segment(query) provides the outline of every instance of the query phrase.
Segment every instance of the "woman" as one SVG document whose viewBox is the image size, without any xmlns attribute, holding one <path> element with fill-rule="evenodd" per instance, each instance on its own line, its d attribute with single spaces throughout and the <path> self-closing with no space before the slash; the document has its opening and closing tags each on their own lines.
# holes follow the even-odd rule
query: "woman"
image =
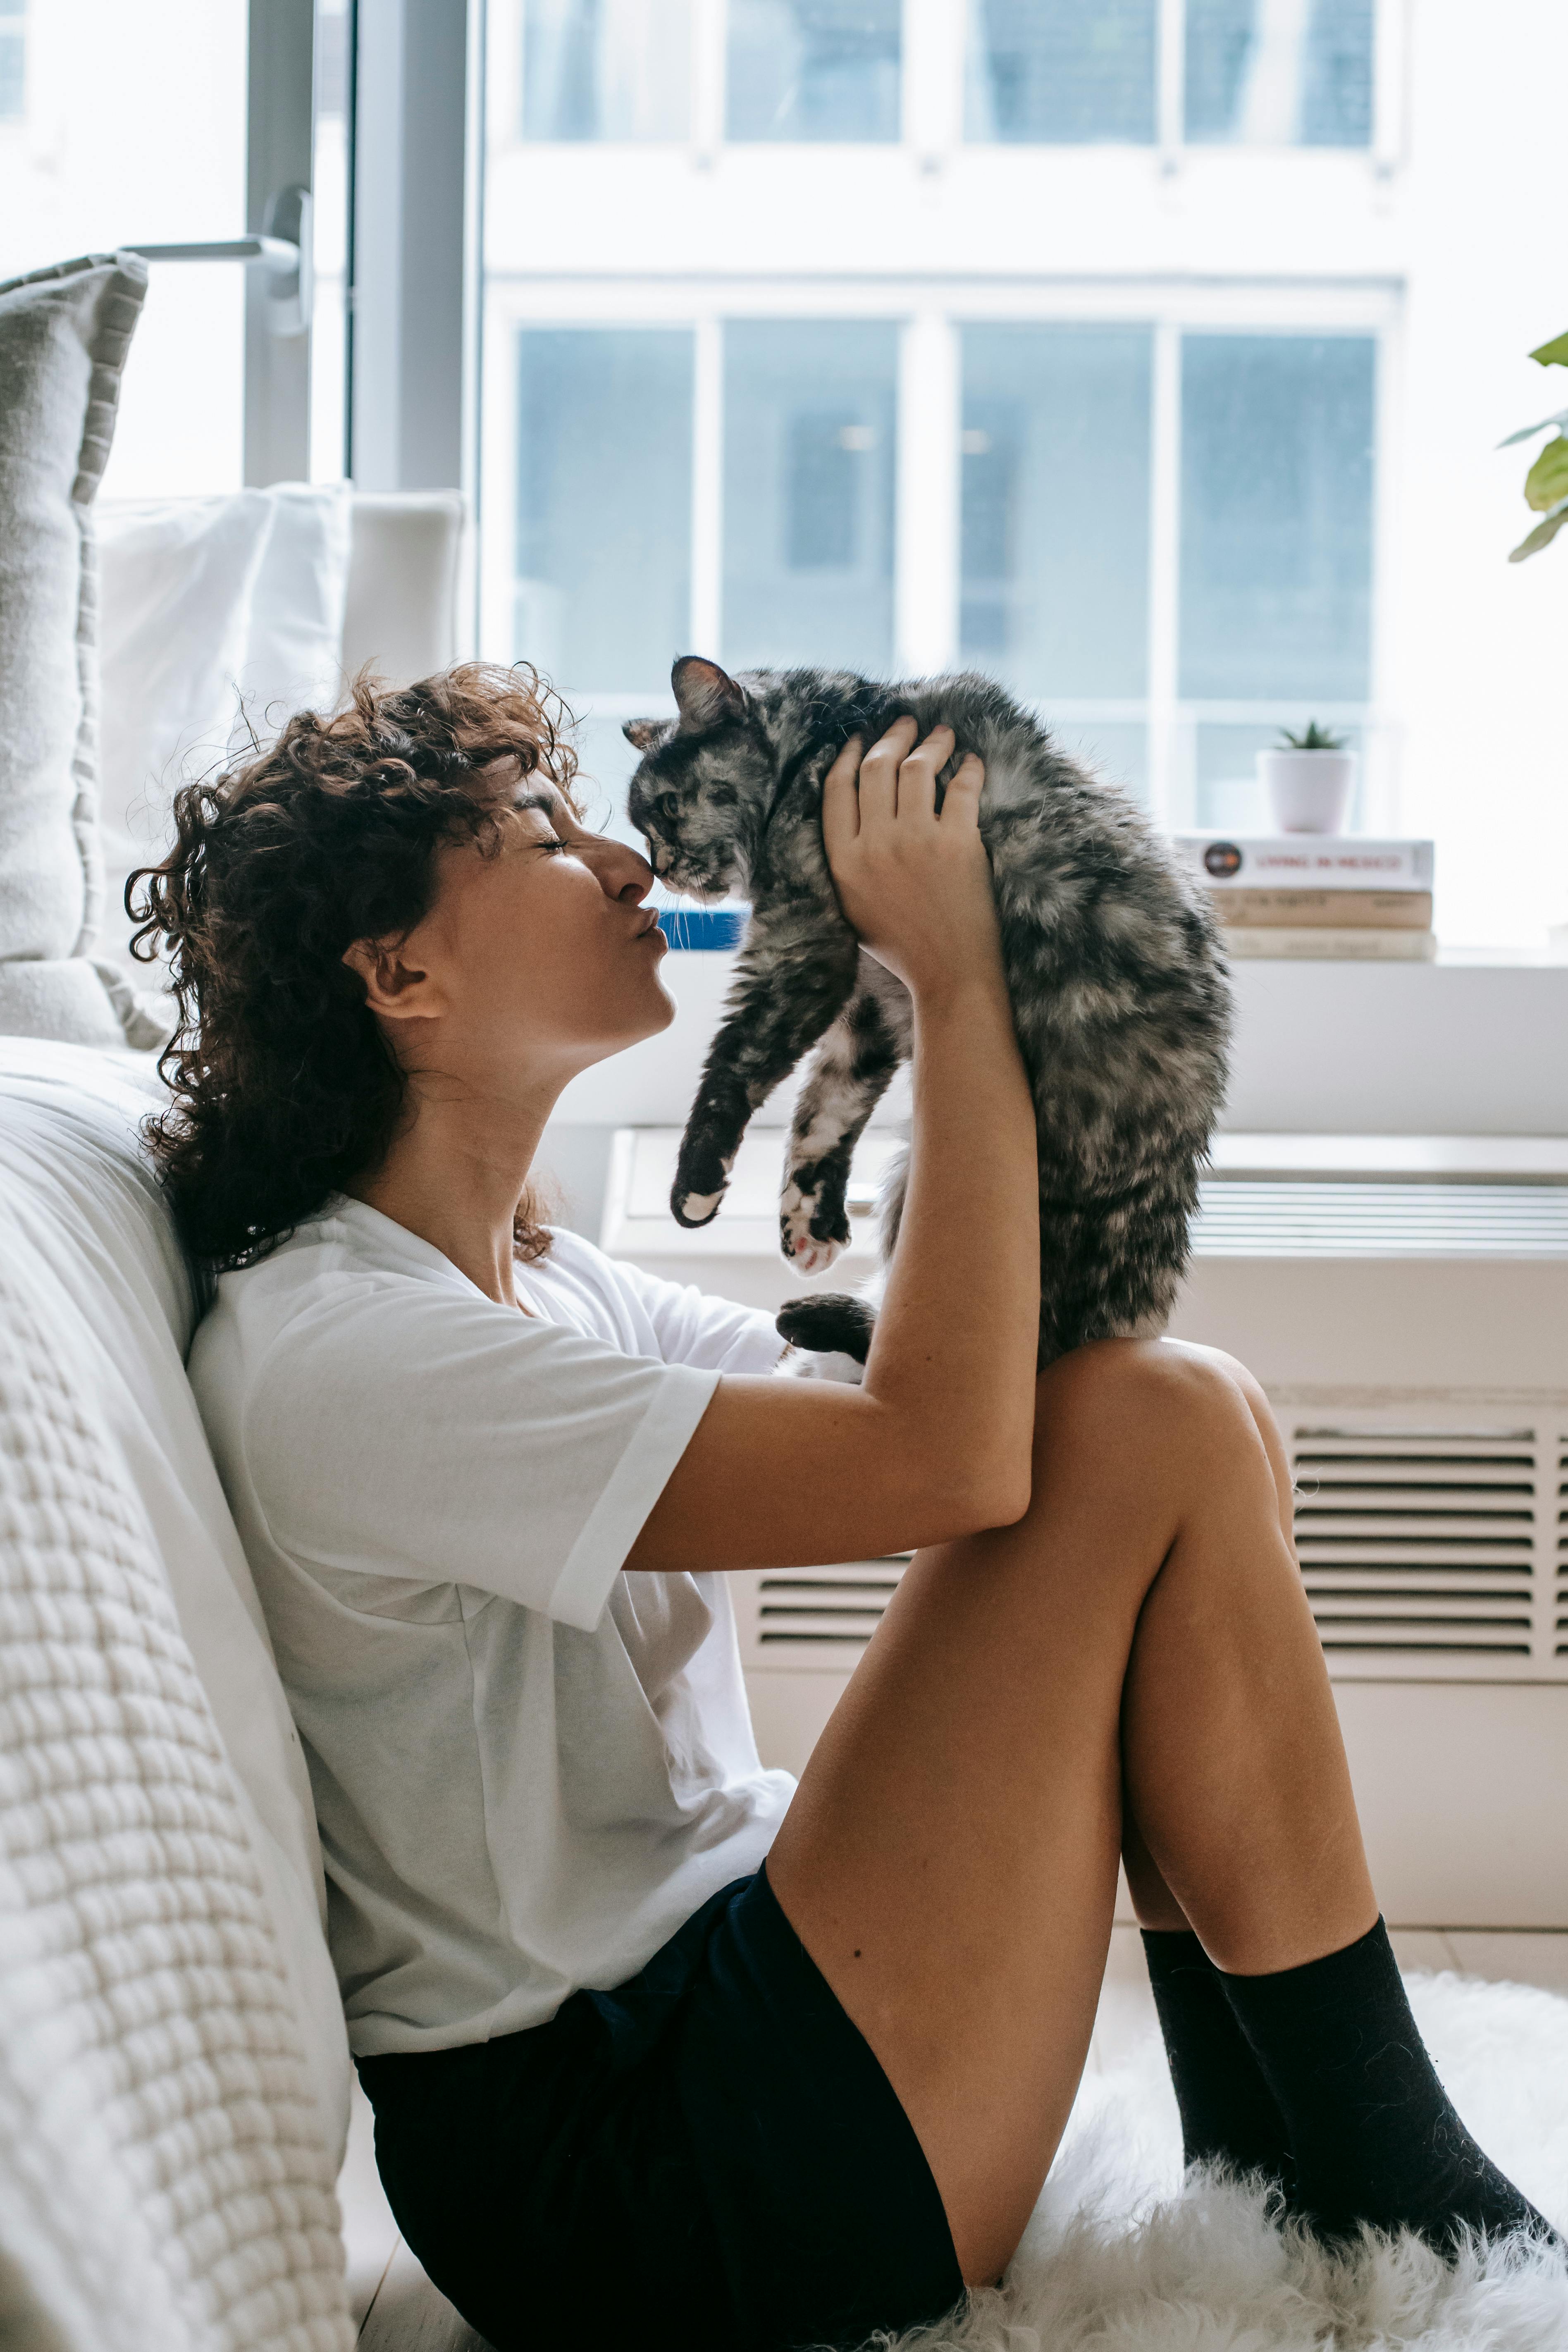
<svg viewBox="0 0 1568 2352">
<path fill-rule="evenodd" d="M 770 1319 L 651 1279 L 539 1223 L 526 1186 L 542 1127 L 571 1076 L 670 1021 L 644 859 L 582 824 L 545 698 L 514 674 L 468 667 L 395 694 L 362 684 L 339 717 L 299 716 L 248 769 L 178 796 L 176 847 L 148 879 L 146 937 L 167 937 L 184 1016 L 156 1148 L 189 1247 L 222 1273 L 190 1367 L 310 1757 L 327 1863 L 331 1943 L 393 2210 L 432 2277 L 501 2352 L 591 2312 L 602 2340 L 733 2348 L 842 2343 L 933 2317 L 1009 2262 L 1054 2154 L 1084 2063 L 1124 1855 L 1182 2108 L 1186 2153 L 1265 2172 L 1321 2231 L 1407 2225 L 1445 2247 L 1463 2230 L 1545 2226 L 1463 2131 L 1421 2047 L 1376 1909 L 1321 1656 L 1291 1554 L 1289 1475 L 1262 1391 L 1228 1358 L 1168 1342 L 1106 1342 L 1034 1372 L 1038 1281 L 1034 1121 L 1003 983 L 973 758 L 934 805 L 948 733 L 847 745 L 825 787 L 825 841 L 847 918 L 912 992 L 917 1034 L 910 1200 L 863 1386 L 779 1379 Z M 917 1554 L 799 1782 L 758 1768 L 723 1571 L 883 1554 Z"/>
</svg>

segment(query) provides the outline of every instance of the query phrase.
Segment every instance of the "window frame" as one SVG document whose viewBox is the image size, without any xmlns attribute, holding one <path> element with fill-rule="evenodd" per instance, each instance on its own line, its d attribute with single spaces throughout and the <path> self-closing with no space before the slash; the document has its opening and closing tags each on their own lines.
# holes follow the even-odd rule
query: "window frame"
<svg viewBox="0 0 1568 2352">
<path fill-rule="evenodd" d="M 722 331 L 726 319 L 880 319 L 900 324 L 895 494 L 893 670 L 912 677 L 958 667 L 961 574 L 961 327 L 970 323 L 1112 323 L 1151 328 L 1153 336 L 1148 687 L 1141 700 L 1052 697 L 1039 706 L 1048 719 L 1068 726 L 1131 720 L 1148 726 L 1148 806 L 1157 823 L 1175 830 L 1196 823 L 1196 729 L 1205 722 L 1270 724 L 1297 714 L 1294 703 L 1198 700 L 1179 694 L 1180 357 L 1183 334 L 1206 332 L 1369 336 L 1376 344 L 1369 697 L 1364 703 L 1314 703 L 1310 715 L 1363 730 L 1363 823 L 1371 830 L 1394 824 L 1397 813 L 1397 731 L 1388 713 L 1386 607 L 1394 467 L 1381 461 L 1396 412 L 1402 307 L 1397 281 L 1308 285 L 1296 280 L 1209 283 L 1156 279 L 906 280 L 894 278 L 554 278 L 495 275 L 487 281 L 481 460 L 488 500 L 481 546 L 480 652 L 509 660 L 516 501 L 516 336 L 521 327 L 679 328 L 694 334 L 690 651 L 716 653 L 721 642 L 723 430 Z M 607 719 L 639 715 L 647 698 L 564 677 L 558 684 Z"/>
</svg>

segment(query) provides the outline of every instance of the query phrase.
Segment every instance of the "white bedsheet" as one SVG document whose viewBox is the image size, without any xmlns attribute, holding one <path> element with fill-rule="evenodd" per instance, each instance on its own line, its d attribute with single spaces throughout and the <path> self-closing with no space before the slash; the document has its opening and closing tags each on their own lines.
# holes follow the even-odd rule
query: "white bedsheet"
<svg viewBox="0 0 1568 2352">
<path fill-rule="evenodd" d="M 333 2184 L 342 2149 L 349 2076 L 341 2012 L 319 1922 L 320 1866 L 307 1783 L 247 1573 L 181 1367 L 192 1304 L 164 1212 L 132 1142 L 146 1076 L 82 1049 L 6 1041 L 0 1047 L 0 2335 L 12 2344 L 94 2352 L 344 2352 L 351 2342 Z"/>
</svg>

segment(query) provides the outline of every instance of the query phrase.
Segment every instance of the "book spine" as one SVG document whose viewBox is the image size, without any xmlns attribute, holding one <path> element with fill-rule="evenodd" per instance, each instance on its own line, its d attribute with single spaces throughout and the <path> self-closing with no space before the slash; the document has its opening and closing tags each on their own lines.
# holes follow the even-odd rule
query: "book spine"
<svg viewBox="0 0 1568 2352">
<path fill-rule="evenodd" d="M 1223 891 L 1258 887 L 1353 889 L 1431 888 L 1433 881 L 1433 843 L 1421 840 L 1375 840 L 1355 836 L 1287 836 L 1270 838 L 1188 834 L 1172 836 L 1178 857 L 1213 888 Z"/>
<path fill-rule="evenodd" d="M 1432 926 L 1433 898 L 1431 892 L 1331 889 L 1319 891 L 1246 887 L 1211 894 L 1215 917 L 1226 926 L 1427 930 Z"/>
<path fill-rule="evenodd" d="M 1336 929 L 1227 926 L 1224 935 L 1224 951 L 1233 960 L 1282 959 L 1286 960 L 1429 961 L 1436 955 L 1436 940 L 1431 931 L 1355 929 Z"/>
</svg>

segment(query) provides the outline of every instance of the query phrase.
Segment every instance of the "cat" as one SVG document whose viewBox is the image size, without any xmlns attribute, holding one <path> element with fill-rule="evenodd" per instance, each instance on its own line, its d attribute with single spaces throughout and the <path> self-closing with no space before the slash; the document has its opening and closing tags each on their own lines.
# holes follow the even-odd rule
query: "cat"
<svg viewBox="0 0 1568 2352">
<path fill-rule="evenodd" d="M 846 1190 L 854 1148 L 878 1100 L 911 1048 L 910 1001 L 898 979 L 860 948 L 833 890 L 819 821 L 823 778 L 851 734 L 868 749 L 900 715 L 953 729 L 957 746 L 938 783 L 972 751 L 985 763 L 980 826 L 991 859 L 1007 986 L 1037 1113 L 1042 1255 L 1039 1364 L 1094 1339 L 1155 1331 L 1165 1322 L 1188 1256 L 1188 1224 L 1226 1080 L 1231 993 L 1218 929 L 1203 894 L 1127 795 L 1090 778 L 999 685 L 972 673 L 890 686 L 818 668 L 728 674 L 714 661 L 684 656 L 671 671 L 678 717 L 627 720 L 623 732 L 642 756 L 628 785 L 628 810 L 660 882 L 702 901 L 742 896 L 752 908 L 732 987 L 681 1141 L 670 1206 L 682 1225 L 703 1226 L 718 1213 L 745 1125 L 768 1095 L 815 1049 L 790 1128 L 780 1208 L 782 1252 L 802 1274 L 822 1272 L 849 1240 Z M 791 1301 L 778 1327 L 796 1345 L 865 1358 L 875 1315 L 864 1300 L 837 1295 Z M 895 1242 L 904 1190 L 901 1161 L 883 1199 L 883 1260 Z"/>
</svg>

